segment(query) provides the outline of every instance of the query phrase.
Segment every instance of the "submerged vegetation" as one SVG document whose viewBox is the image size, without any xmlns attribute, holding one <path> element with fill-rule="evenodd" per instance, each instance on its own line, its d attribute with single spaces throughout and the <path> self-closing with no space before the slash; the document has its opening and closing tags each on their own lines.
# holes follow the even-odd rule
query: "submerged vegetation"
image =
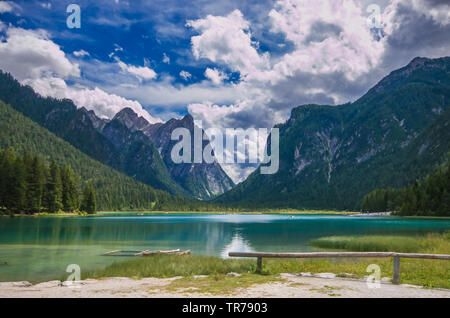
<svg viewBox="0 0 450 318">
<path fill-rule="evenodd" d="M 156 277 L 163 278 L 183 276 L 183 280 L 173 282 L 170 288 L 185 286 L 197 287 L 206 292 L 225 291 L 229 292 L 236 288 L 278 279 L 280 273 L 298 273 L 305 272 L 316 273 L 331 272 L 343 277 L 350 275 L 361 278 L 369 274 L 366 270 L 370 264 L 377 264 L 381 269 L 381 276 L 392 278 L 393 272 L 393 258 L 355 259 L 328 259 L 304 260 L 264 259 L 262 276 L 255 273 L 256 263 L 254 259 L 224 259 L 213 257 L 190 255 L 182 256 L 159 255 L 157 256 L 136 258 L 114 263 L 102 269 L 86 273 L 83 278 L 130 277 L 135 278 Z M 364 237 L 338 237 L 321 239 L 311 242 L 316 246 L 353 251 L 388 251 L 450 254 L 450 233 L 429 235 L 425 237 L 380 237 L 376 236 Z M 450 288 L 450 262 L 439 260 L 401 259 L 401 282 L 429 287 Z M 238 273 L 243 276 L 231 278 L 225 275 L 231 272 Z M 199 281 L 194 278 L 196 274 L 209 276 Z"/>
</svg>

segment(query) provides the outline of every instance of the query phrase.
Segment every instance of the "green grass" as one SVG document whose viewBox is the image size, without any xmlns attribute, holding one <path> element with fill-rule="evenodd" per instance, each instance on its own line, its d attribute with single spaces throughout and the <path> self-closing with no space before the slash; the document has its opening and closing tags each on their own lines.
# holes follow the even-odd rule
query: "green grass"
<svg viewBox="0 0 450 318">
<path fill-rule="evenodd" d="M 362 236 L 358 237 L 346 236 L 336 236 L 320 238 L 310 242 L 310 245 L 321 248 L 339 249 L 353 251 L 372 251 L 385 252 L 383 251 L 410 253 L 436 253 L 438 249 L 443 254 L 450 254 L 450 233 L 439 235 L 435 234 L 424 237 L 392 236 Z"/>
<path fill-rule="evenodd" d="M 181 255 L 158 255 L 156 256 L 151 256 L 135 258 L 120 262 L 116 262 L 102 269 L 90 273 L 86 273 L 86 277 L 92 278 L 111 277 L 129 277 L 133 278 L 154 277 L 163 278 L 179 276 L 207 275 L 226 274 L 230 272 L 245 273 L 251 273 L 255 271 L 256 267 L 255 262 L 250 260 L 244 261 L 235 259 L 225 260 L 216 257 Z"/>
<path fill-rule="evenodd" d="M 382 277 L 393 277 L 393 258 L 355 259 L 322 259 L 304 260 L 264 259 L 262 274 L 256 274 L 256 261 L 252 259 L 229 259 L 225 260 L 215 257 L 211 257 L 191 255 L 180 256 L 172 255 L 159 255 L 148 257 L 141 257 L 114 263 L 102 269 L 86 273 L 83 278 L 129 277 L 138 279 L 148 277 L 164 278 L 182 276 L 182 280 L 177 280 L 167 286 L 167 290 L 172 289 L 195 288 L 197 292 L 216 294 L 224 293 L 233 294 L 241 287 L 246 287 L 256 284 L 280 280 L 279 273 L 299 273 L 303 272 L 318 273 L 330 272 L 342 277 L 351 274 L 358 279 L 370 274 L 366 270 L 369 265 L 376 264 L 380 267 Z M 312 242 L 316 247 L 320 241 L 321 247 L 335 248 L 353 251 L 381 251 L 414 252 L 440 254 L 450 254 L 450 233 L 438 235 L 429 235 L 425 237 L 388 237 L 376 236 L 332 238 L 325 238 Z M 450 288 L 450 261 L 439 260 L 401 259 L 401 282 L 428 287 Z M 229 277 L 225 275 L 230 272 L 241 273 L 242 277 Z M 194 278 L 194 275 L 209 275 L 205 278 Z"/>
<path fill-rule="evenodd" d="M 388 236 L 332 237 L 326 237 L 311 241 L 310 244 L 315 247 L 337 249 L 351 251 L 385 251 L 409 253 L 450 254 L 450 232 L 443 234 L 432 234 L 422 237 Z M 402 283 L 407 283 L 431 287 L 438 287 L 450 289 L 450 262 L 445 260 L 403 259 L 401 259 L 400 274 Z M 380 258 L 372 261 L 364 260 L 357 261 L 358 268 L 351 267 L 346 269 L 346 272 L 361 275 L 361 269 L 372 262 L 379 265 L 381 268 L 383 276 L 392 277 L 392 258 L 384 259 Z"/>
</svg>

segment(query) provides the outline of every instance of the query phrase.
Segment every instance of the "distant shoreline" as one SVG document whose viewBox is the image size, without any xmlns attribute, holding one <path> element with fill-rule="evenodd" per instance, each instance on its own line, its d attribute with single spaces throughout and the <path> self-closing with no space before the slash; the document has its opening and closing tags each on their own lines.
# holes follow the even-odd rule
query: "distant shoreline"
<svg viewBox="0 0 450 318">
<path fill-rule="evenodd" d="M 58 213 L 52 214 L 48 213 L 22 214 L 15 214 L 14 217 L 90 217 L 101 216 L 124 215 L 144 215 L 171 214 L 197 214 L 199 215 L 214 214 L 231 215 L 229 214 L 252 215 L 322 215 L 355 215 L 360 214 L 359 212 L 337 211 L 322 211 L 318 210 L 304 211 L 275 210 L 271 211 L 100 211 L 95 214 L 86 215 L 86 214 L 81 215 L 76 213 Z M 0 216 L 11 217 L 7 213 Z"/>
<path fill-rule="evenodd" d="M 86 215 L 82 215 L 75 213 L 61 213 L 51 214 L 47 213 L 35 214 L 16 214 L 12 217 L 23 218 L 53 217 L 70 218 L 86 217 L 131 216 L 143 216 L 166 215 L 183 215 L 187 214 L 192 215 L 273 215 L 300 216 L 304 215 L 333 216 L 366 217 L 371 217 L 375 218 L 380 217 L 389 217 L 407 219 L 424 219 L 449 220 L 450 217 L 432 216 L 403 216 L 395 215 L 391 212 L 371 213 L 352 212 L 344 211 L 314 211 L 301 211 L 276 210 L 272 211 L 236 211 L 232 212 L 226 211 L 148 211 L 100 211 L 95 214 Z M 0 214 L 0 217 L 11 217 L 9 214 Z"/>
<path fill-rule="evenodd" d="M 123 214 L 141 214 L 145 215 L 166 214 L 220 214 L 227 215 L 231 214 L 250 215 L 299 215 L 353 215 L 360 214 L 359 212 L 335 211 L 286 211 L 282 210 L 278 211 L 274 210 L 274 211 L 216 211 L 207 211 L 203 212 L 195 211 L 102 211 L 97 213 L 96 216 L 100 215 Z"/>
</svg>

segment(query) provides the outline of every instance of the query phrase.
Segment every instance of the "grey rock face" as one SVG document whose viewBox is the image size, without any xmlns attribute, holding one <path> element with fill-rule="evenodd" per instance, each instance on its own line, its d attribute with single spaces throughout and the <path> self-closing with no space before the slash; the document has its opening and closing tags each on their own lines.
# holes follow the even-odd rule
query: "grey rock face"
<svg viewBox="0 0 450 318">
<path fill-rule="evenodd" d="M 141 132 L 151 140 L 157 148 L 162 159 L 167 168 L 171 178 L 181 187 L 195 198 L 203 200 L 211 199 L 224 193 L 234 187 L 234 183 L 223 170 L 219 163 L 215 162 L 210 164 L 206 163 L 191 163 L 175 164 L 171 157 L 171 153 L 173 146 L 178 142 L 170 140 L 173 131 L 178 128 L 187 128 L 191 133 L 192 138 L 191 143 L 191 153 L 193 153 L 194 141 L 193 143 L 194 129 L 194 122 L 192 116 L 188 115 L 180 120 L 172 119 L 165 123 L 161 123 L 151 124 L 143 118 L 138 116 L 132 109 L 125 108 L 115 116 L 114 120 L 118 121 L 132 131 L 137 132 Z M 210 143 L 207 140 L 203 142 L 203 149 Z"/>
</svg>

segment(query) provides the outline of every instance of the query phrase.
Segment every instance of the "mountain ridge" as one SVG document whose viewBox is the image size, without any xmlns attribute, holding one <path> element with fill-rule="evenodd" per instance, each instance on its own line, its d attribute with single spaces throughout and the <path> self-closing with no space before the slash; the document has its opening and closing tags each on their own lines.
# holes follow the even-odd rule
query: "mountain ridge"
<svg viewBox="0 0 450 318">
<path fill-rule="evenodd" d="M 447 120 L 440 122 L 447 115 L 450 104 L 450 57 L 435 59 L 416 58 L 403 68 L 392 72 L 355 102 L 337 106 L 317 105 L 305 105 L 294 108 L 289 119 L 284 124 L 276 125 L 280 130 L 280 171 L 274 175 L 265 176 L 259 174 L 259 168 L 245 181 L 229 192 L 217 198 L 216 202 L 250 206 L 358 210 L 363 196 L 375 188 L 382 188 L 386 186 L 400 187 L 406 185 L 412 180 L 430 172 L 432 168 L 449 149 Z"/>
<path fill-rule="evenodd" d="M 72 101 L 67 99 L 59 100 L 52 98 L 45 98 L 34 92 L 30 86 L 23 86 L 9 74 L 0 71 L 0 99 L 9 104 L 14 108 L 40 125 L 48 129 L 89 156 L 144 183 L 177 196 L 182 196 L 188 198 L 210 199 L 216 195 L 224 192 L 235 184 L 231 183 L 229 187 L 224 186 L 230 179 L 218 165 L 213 167 L 213 175 L 209 179 L 207 174 L 211 169 L 195 167 L 199 171 L 194 178 L 206 180 L 190 183 L 191 175 L 178 176 L 174 179 L 168 169 L 167 156 L 164 161 L 158 149 L 150 137 L 143 130 L 151 124 L 130 109 L 121 110 L 112 120 L 107 120 L 97 117 L 94 111 L 76 107 Z M 211 191 L 216 183 L 219 188 L 218 192 Z M 204 188 L 200 191 L 196 191 L 197 183 Z M 190 172 L 185 170 L 181 172 L 186 174 Z"/>
<path fill-rule="evenodd" d="M 152 210 L 156 205 L 169 207 L 167 203 L 174 202 L 175 198 L 171 197 L 168 193 L 158 190 L 137 181 L 100 162 L 93 159 L 47 129 L 39 125 L 16 110 L 0 101 L 0 149 L 11 147 L 20 152 L 28 152 L 39 156 L 48 163 L 54 160 L 60 165 L 69 165 L 84 183 L 92 182 L 97 191 L 97 202 L 100 210 Z"/>
</svg>

